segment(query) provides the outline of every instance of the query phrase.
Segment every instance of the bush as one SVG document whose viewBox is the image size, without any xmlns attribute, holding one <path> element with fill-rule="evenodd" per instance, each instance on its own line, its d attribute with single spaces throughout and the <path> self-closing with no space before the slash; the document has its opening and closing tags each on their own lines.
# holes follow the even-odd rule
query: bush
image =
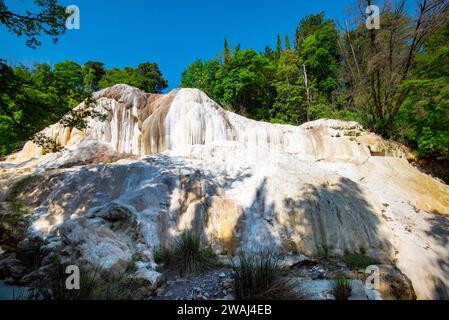
<svg viewBox="0 0 449 320">
<path fill-rule="evenodd" d="M 336 280 L 333 282 L 331 290 L 336 300 L 348 300 L 348 299 L 351 295 L 352 290 L 353 288 L 353 284 L 351 280 L 343 278 Z"/>
<path fill-rule="evenodd" d="M 276 299 L 283 300 L 287 300 L 300 299 L 301 297 L 299 293 L 295 291 L 295 284 L 290 280 L 285 277 L 285 270 L 279 265 L 279 259 L 273 253 L 267 252 L 261 252 L 254 255 L 248 255 L 244 253 L 240 254 L 238 266 L 234 264 L 233 281 L 233 285 L 235 298 L 242 300 L 272 300 Z"/>
<path fill-rule="evenodd" d="M 354 254 L 348 254 L 344 257 L 344 261 L 348 266 L 349 268 L 354 269 L 366 269 L 368 266 L 378 264 L 377 260 L 364 254 L 352 253 Z"/>
</svg>

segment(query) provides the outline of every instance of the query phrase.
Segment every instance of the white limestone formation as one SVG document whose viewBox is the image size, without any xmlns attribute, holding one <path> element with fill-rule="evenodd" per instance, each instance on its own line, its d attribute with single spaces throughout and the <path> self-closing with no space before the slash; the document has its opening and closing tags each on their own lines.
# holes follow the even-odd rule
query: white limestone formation
<svg viewBox="0 0 449 320">
<path fill-rule="evenodd" d="M 419 299 L 434 298 L 449 287 L 449 230 L 449 186 L 420 172 L 407 161 L 413 158 L 405 147 L 365 131 L 358 123 L 323 119 L 304 124 L 298 127 L 253 121 L 225 110 L 200 91 L 193 89 L 179 89 L 164 95 L 147 94 L 126 85 L 118 85 L 95 93 L 96 104 L 89 107 L 82 104 L 77 108 L 92 108 L 107 115 L 107 120 L 88 119 L 89 128 L 84 131 L 72 130 L 56 124 L 42 131 L 66 149 L 56 153 L 45 154 L 40 147 L 28 141 L 23 150 L 0 163 L 0 202 L 10 199 L 11 195 L 33 207 L 36 218 L 30 228 L 30 233 L 55 242 L 73 255 L 90 263 L 120 270 L 124 268 L 137 251 L 142 257 L 140 274 L 151 274 L 155 278 L 153 253 L 156 248 L 171 244 L 185 229 L 194 230 L 218 252 L 257 251 L 264 248 L 281 252 L 297 250 L 307 255 L 318 256 L 325 253 L 335 256 L 362 250 L 384 262 L 396 264 L 411 280 Z"/>
</svg>

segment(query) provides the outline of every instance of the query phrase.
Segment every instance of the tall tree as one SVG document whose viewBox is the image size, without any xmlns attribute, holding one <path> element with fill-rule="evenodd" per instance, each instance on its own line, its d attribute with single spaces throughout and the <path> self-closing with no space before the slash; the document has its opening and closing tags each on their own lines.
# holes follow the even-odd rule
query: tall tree
<svg viewBox="0 0 449 320">
<path fill-rule="evenodd" d="M 276 51 L 279 57 L 280 57 L 281 54 L 283 50 L 282 45 L 281 37 L 279 33 L 277 34 L 276 47 Z"/>
<path fill-rule="evenodd" d="M 83 78 L 83 84 L 86 89 L 90 91 L 98 91 L 100 88 L 99 84 L 101 80 L 106 73 L 104 63 L 96 61 L 89 61 L 84 64 L 82 68 Z"/>
<path fill-rule="evenodd" d="M 411 78 L 411 73 L 416 61 L 416 55 L 425 48 L 425 43 L 431 34 L 447 21 L 447 13 L 449 4 L 449 0 L 418 0 L 416 16 L 408 17 L 404 0 L 393 3 L 387 2 L 382 10 L 382 28 L 378 30 L 374 29 L 368 30 L 363 23 L 345 38 L 346 43 L 342 46 L 346 53 L 344 54 L 349 62 L 346 66 L 346 78 L 352 79 L 348 81 L 357 89 L 352 92 L 358 92 L 361 101 L 360 105 L 365 111 L 367 115 L 366 121 L 370 128 L 388 137 L 392 137 L 395 118 L 401 106 L 407 97 L 409 89 L 401 84 Z M 363 5 L 371 5 L 373 1 L 365 0 Z M 347 44 L 350 37 L 352 45 Z M 355 54 L 348 51 L 355 49 Z M 354 72 L 361 67 L 361 72 Z M 348 57 L 355 57 L 349 60 Z"/>
<path fill-rule="evenodd" d="M 338 33 L 334 25 L 329 20 L 317 28 L 319 26 L 314 26 L 314 32 L 301 41 L 301 49 L 300 54 L 307 68 L 308 75 L 311 82 L 315 82 L 318 89 L 322 92 L 324 96 L 330 99 L 332 93 L 337 87 L 337 83 L 339 63 L 340 59 L 338 45 Z"/>
<path fill-rule="evenodd" d="M 406 143 L 416 151 L 420 158 L 437 165 L 439 175 L 449 182 L 449 131 L 447 127 L 449 120 L 449 21 L 444 26 L 434 31 L 425 43 L 425 49 L 416 55 L 416 62 L 412 70 L 412 79 L 405 81 L 402 85 L 407 91 L 407 96 L 400 108 L 395 123 L 395 137 Z"/>
<path fill-rule="evenodd" d="M 303 75 L 301 69 L 298 54 L 290 50 L 286 50 L 281 56 L 278 63 L 275 78 L 273 83 L 276 91 L 276 97 L 274 101 L 273 106 L 270 110 L 270 121 L 296 125 L 303 123 L 307 119 L 306 104 L 305 95 L 306 97 Z"/>
<path fill-rule="evenodd" d="M 238 112 L 259 119 L 267 119 L 268 109 L 271 106 L 273 97 L 273 88 L 271 84 L 271 80 L 275 71 L 271 61 L 258 54 L 253 50 L 242 50 L 232 56 L 227 67 L 218 69 L 217 76 L 218 80 L 214 92 L 216 97 L 221 97 L 219 101 L 226 106 L 232 107 Z"/>
<path fill-rule="evenodd" d="M 181 87 L 188 88 L 196 88 L 201 90 L 219 102 L 218 96 L 217 98 L 214 94 L 215 88 L 217 84 L 217 73 L 222 66 L 221 66 L 218 58 L 211 60 L 205 62 L 198 60 L 188 66 L 188 68 L 182 72 L 181 81 Z"/>
<path fill-rule="evenodd" d="M 164 78 L 161 71 L 159 69 L 157 63 L 151 62 L 147 62 L 145 63 L 139 64 L 137 68 L 137 72 L 140 77 L 140 81 L 139 88 L 147 92 L 152 93 L 162 93 L 162 91 L 168 87 L 168 82 Z"/>
<path fill-rule="evenodd" d="M 325 12 L 320 12 L 322 13 L 309 15 L 304 18 L 300 21 L 299 25 L 296 30 L 295 41 L 294 40 L 296 50 L 301 51 L 303 42 L 307 37 L 313 34 L 319 30 L 325 23 Z"/>
<path fill-rule="evenodd" d="M 106 71 L 106 74 L 102 78 L 99 83 L 100 88 L 105 88 L 117 84 L 127 84 L 138 88 L 146 92 L 153 93 L 161 93 L 164 89 L 168 87 L 168 83 L 164 78 L 156 63 L 142 63 L 136 68 L 126 67 L 123 69 L 114 68 Z"/>
<path fill-rule="evenodd" d="M 286 35 L 284 40 L 285 44 L 285 49 L 286 51 L 290 51 L 291 49 L 290 41 L 288 35 Z"/>
<path fill-rule="evenodd" d="M 224 39 L 223 52 L 223 61 L 224 65 L 227 65 L 230 59 L 232 54 L 228 43 L 227 38 Z"/>
</svg>

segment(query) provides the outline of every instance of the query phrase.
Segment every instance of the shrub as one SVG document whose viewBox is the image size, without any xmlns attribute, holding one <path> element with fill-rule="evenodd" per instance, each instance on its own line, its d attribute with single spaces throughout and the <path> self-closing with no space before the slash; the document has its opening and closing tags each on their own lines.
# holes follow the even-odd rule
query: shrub
<svg viewBox="0 0 449 320">
<path fill-rule="evenodd" d="M 201 242 L 199 236 L 189 231 L 182 234 L 175 244 L 173 251 L 167 248 L 157 249 L 154 254 L 155 262 L 158 263 L 163 263 L 165 268 L 177 271 L 180 276 L 186 276 L 206 270 L 218 265 L 219 265 L 218 259 L 210 247 L 201 247 Z"/>
<path fill-rule="evenodd" d="M 333 281 L 331 290 L 336 300 L 348 300 L 348 299 L 351 295 L 351 293 L 353 288 L 353 284 L 351 280 L 345 278 L 341 278 Z"/>
<path fill-rule="evenodd" d="M 165 263 L 165 255 L 167 250 L 161 247 L 155 249 L 153 255 L 155 263 L 160 264 Z"/>
<path fill-rule="evenodd" d="M 239 255 L 239 265 L 233 265 L 233 285 L 235 297 L 240 300 L 272 300 L 276 299 L 283 300 L 301 299 L 300 294 L 295 289 L 295 285 L 292 281 L 285 277 L 286 270 L 280 266 L 278 257 L 269 252 L 261 252 L 254 255 L 250 255 L 243 253 Z"/>
</svg>

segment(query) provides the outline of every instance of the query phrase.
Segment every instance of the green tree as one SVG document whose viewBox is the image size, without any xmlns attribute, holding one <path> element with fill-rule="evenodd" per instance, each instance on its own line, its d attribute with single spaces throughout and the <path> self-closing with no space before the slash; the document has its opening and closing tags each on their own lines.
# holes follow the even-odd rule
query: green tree
<svg viewBox="0 0 449 320">
<path fill-rule="evenodd" d="M 278 32 L 276 40 L 276 52 L 278 56 L 279 58 L 283 50 L 282 45 L 280 34 Z"/>
<path fill-rule="evenodd" d="M 53 84 L 56 89 L 58 93 L 65 102 L 64 104 L 75 106 L 86 98 L 87 96 L 83 86 L 83 78 L 82 69 L 80 65 L 73 61 L 66 61 L 64 62 L 56 63 L 53 68 L 54 83 Z"/>
<path fill-rule="evenodd" d="M 214 96 L 221 97 L 220 102 L 229 107 L 231 106 L 236 109 L 239 113 L 251 116 L 258 119 L 268 119 L 268 110 L 272 103 L 273 95 L 274 90 L 271 83 L 275 69 L 273 65 L 269 60 L 258 54 L 253 50 L 243 50 L 234 54 L 225 68 L 221 68 L 217 73 L 217 84 L 214 91 Z"/>
<path fill-rule="evenodd" d="M 226 65 L 227 65 L 232 55 L 227 39 L 227 38 L 224 39 L 223 52 L 223 64 Z"/>
<path fill-rule="evenodd" d="M 214 96 L 215 87 L 217 84 L 217 73 L 222 67 L 220 64 L 219 59 L 204 61 L 198 60 L 188 66 L 188 68 L 182 72 L 181 81 L 181 87 L 188 88 L 196 88 L 202 90 L 212 98 L 219 101 L 219 97 Z"/>
<path fill-rule="evenodd" d="M 34 13 L 27 11 L 23 13 L 19 12 L 15 12 L 9 9 L 4 0 L 0 0 L 0 24 L 3 24 L 7 29 L 9 31 L 19 36 L 24 36 L 27 38 L 26 43 L 28 47 L 35 48 L 41 45 L 41 42 L 37 38 L 42 35 L 47 35 L 53 37 L 53 42 L 57 41 L 59 36 L 65 33 L 65 20 L 67 16 L 64 7 L 58 4 L 56 0 L 34 0 L 33 2 L 40 12 Z"/>
<path fill-rule="evenodd" d="M 286 35 L 284 40 L 285 44 L 285 49 L 286 51 L 290 51 L 291 49 L 290 41 L 288 35 Z"/>
<path fill-rule="evenodd" d="M 408 94 L 398 113 L 395 123 L 395 136 L 406 143 L 415 150 L 421 159 L 438 164 L 439 170 L 438 174 L 449 181 L 449 131 L 447 127 L 449 120 L 449 23 L 435 31 L 425 44 L 425 49 L 416 56 L 416 64 L 413 70 L 413 79 L 406 81 L 402 84 L 403 90 L 407 90 Z"/>
<path fill-rule="evenodd" d="M 101 88 L 99 84 L 101 80 L 106 73 L 104 63 L 96 61 L 89 61 L 84 64 L 82 68 L 83 84 L 84 88 L 89 91 L 97 91 Z"/>
<path fill-rule="evenodd" d="M 294 45 L 295 43 L 295 49 L 300 52 L 302 51 L 302 46 L 305 39 L 309 36 L 315 33 L 322 28 L 322 27 L 326 22 L 324 18 L 326 13 L 320 12 L 322 13 L 309 15 L 304 18 L 300 21 L 299 25 L 296 30 Z"/>
<path fill-rule="evenodd" d="M 270 109 L 270 121 L 280 123 L 298 125 L 302 123 L 306 120 L 307 112 L 307 105 L 305 88 L 303 74 L 301 64 L 297 53 L 287 49 L 281 56 L 278 63 L 274 82 L 274 86 L 276 90 L 276 97 L 272 109 Z"/>
<path fill-rule="evenodd" d="M 339 65 L 338 33 L 333 24 L 328 22 L 312 34 L 306 37 L 302 43 L 301 56 L 306 66 L 312 80 L 320 91 L 328 98 L 330 98 L 331 94 L 337 87 L 337 81 Z"/>
<path fill-rule="evenodd" d="M 156 63 L 142 63 L 135 69 L 130 67 L 126 67 L 123 69 L 114 68 L 106 71 L 106 73 L 99 82 L 100 88 L 106 88 L 118 84 L 127 84 L 138 88 L 146 92 L 153 93 L 161 93 L 164 89 L 168 87 L 167 81 L 164 78 Z"/>
<path fill-rule="evenodd" d="M 161 71 L 159 69 L 157 63 L 151 62 L 147 62 L 145 63 L 139 64 L 137 68 L 137 72 L 140 84 L 139 83 L 138 87 L 146 92 L 151 93 L 162 93 L 162 91 L 168 87 L 168 82 L 164 78 Z"/>
</svg>

